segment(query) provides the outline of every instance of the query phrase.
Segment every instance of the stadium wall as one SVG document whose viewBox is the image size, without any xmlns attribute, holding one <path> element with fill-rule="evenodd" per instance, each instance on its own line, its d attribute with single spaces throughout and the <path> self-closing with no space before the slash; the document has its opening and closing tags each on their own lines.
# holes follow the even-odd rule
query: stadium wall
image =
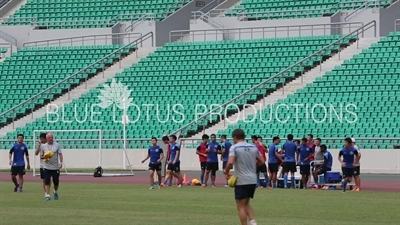
<svg viewBox="0 0 400 225">
<path fill-rule="evenodd" d="M 223 33 L 213 27 L 207 23 L 199 19 L 197 20 L 193 20 L 193 21 L 190 25 L 190 30 L 193 31 L 189 37 L 191 42 L 192 41 L 218 41 L 225 40 L 224 37 Z M 213 32 L 207 32 L 205 33 L 201 31 L 197 32 L 194 31 L 196 30 L 216 30 Z"/>
<path fill-rule="evenodd" d="M 170 31 L 175 30 L 186 30 L 190 29 L 190 21 L 192 17 L 192 12 L 198 11 L 205 6 L 213 0 L 205 0 L 199 1 L 195 0 L 190 2 L 171 15 L 165 19 L 161 21 L 156 23 L 156 46 L 161 46 L 168 42 L 169 42 L 169 37 Z M 178 38 L 170 40 L 175 42 Z"/>
<path fill-rule="evenodd" d="M 385 36 L 387 35 L 395 29 L 394 24 L 396 19 L 400 19 L 400 1 L 397 1 L 397 2 L 393 4 L 389 7 L 384 9 L 381 9 L 379 24 L 380 24 L 380 34 L 381 36 Z"/>
<path fill-rule="evenodd" d="M 361 167 L 361 171 L 364 173 L 378 173 L 398 174 L 400 171 L 400 149 L 369 149 L 367 150 L 362 150 Z M 64 157 L 64 161 L 67 168 L 88 168 L 93 169 L 99 165 L 99 150 L 73 150 L 68 149 L 63 151 Z M 121 168 L 122 164 L 123 154 L 123 150 L 102 150 L 102 168 Z M 199 166 L 198 157 L 195 153 L 194 149 L 183 148 L 181 154 L 181 170 L 199 170 Z M 136 149 L 134 150 L 127 150 L 128 157 L 134 169 L 147 169 L 147 163 L 142 164 L 141 160 L 145 158 L 147 154 L 147 149 Z M 10 167 L 8 163 L 8 150 L 0 150 L 0 169 L 6 169 Z M 340 171 L 340 166 L 337 157 L 339 150 L 331 150 L 334 162 L 333 167 L 333 171 Z M 30 151 L 31 157 L 31 165 L 33 165 L 33 159 L 35 159 L 36 166 L 39 166 L 39 158 L 34 156 L 33 151 Z M 222 162 L 220 162 L 220 169 L 222 169 Z"/>
<path fill-rule="evenodd" d="M 345 11 L 340 12 L 340 22 L 361 22 L 365 24 L 366 24 L 374 20 L 377 22 L 376 25 L 376 32 L 378 36 L 380 33 L 380 17 L 381 13 L 380 9 L 366 9 L 359 12 L 353 10 Z M 374 29 L 370 29 L 366 31 L 365 30 L 364 37 L 374 37 L 375 31 L 374 33 Z M 349 32 L 348 29 L 343 29 L 344 32 Z M 393 26 L 394 26 L 394 21 L 392 22 Z M 352 29 L 355 30 L 357 29 Z"/>
<path fill-rule="evenodd" d="M 34 28 L 30 25 L 20 25 L 18 26 L 0 26 L 0 30 L 16 38 L 18 42 L 18 46 L 16 47 L 22 47 L 23 43 L 28 42 L 30 39 L 30 33 L 33 29 Z"/>
<path fill-rule="evenodd" d="M 155 22 L 153 21 L 143 21 L 143 22 L 139 24 L 132 30 L 126 31 L 126 28 L 132 23 L 128 22 L 123 22 L 118 24 L 114 33 L 125 33 L 127 32 L 140 33 L 144 35 L 150 32 L 153 32 L 154 37 L 153 38 L 153 44 L 150 39 L 143 41 L 143 47 L 153 47 L 155 43 L 156 37 L 155 39 L 156 33 L 155 34 L 156 30 Z M 129 37 L 130 36 L 125 36 L 124 40 L 123 38 L 123 42 L 124 44 L 128 44 L 131 42 L 135 40 Z"/>
</svg>

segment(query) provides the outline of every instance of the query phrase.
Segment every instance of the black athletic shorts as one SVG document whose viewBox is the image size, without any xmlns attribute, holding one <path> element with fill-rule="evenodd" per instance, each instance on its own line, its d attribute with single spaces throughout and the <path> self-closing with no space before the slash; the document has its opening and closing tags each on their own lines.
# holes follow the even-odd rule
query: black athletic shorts
<svg viewBox="0 0 400 225">
<path fill-rule="evenodd" d="M 310 175 L 310 171 L 311 167 L 308 163 L 308 165 L 300 165 L 300 174 L 303 175 Z"/>
<path fill-rule="evenodd" d="M 44 169 L 42 168 L 40 168 L 40 178 L 43 179 L 44 179 Z"/>
<path fill-rule="evenodd" d="M 357 166 L 353 168 L 354 172 L 353 176 L 354 175 L 355 176 L 359 176 L 360 174 L 360 166 Z"/>
<path fill-rule="evenodd" d="M 11 175 L 15 176 L 16 175 L 25 175 L 25 166 L 12 166 L 11 169 Z"/>
<path fill-rule="evenodd" d="M 218 171 L 219 167 L 219 166 L 218 162 L 207 162 L 207 164 L 206 168 L 208 171 L 212 171 L 214 172 Z"/>
<path fill-rule="evenodd" d="M 321 173 L 318 174 L 324 174 L 329 171 L 331 171 L 331 168 L 326 167 L 324 166 L 325 167 L 320 167 L 315 170 L 317 170 Z"/>
<path fill-rule="evenodd" d="M 161 163 L 153 164 L 149 163 L 148 167 L 149 166 L 148 170 L 157 171 L 161 171 L 162 169 L 162 165 Z"/>
<path fill-rule="evenodd" d="M 287 173 L 288 172 L 294 173 L 297 172 L 296 163 L 294 162 L 284 162 L 283 165 L 283 172 Z"/>
<path fill-rule="evenodd" d="M 274 173 L 278 172 L 279 168 L 278 163 L 269 163 L 268 166 L 269 172 Z"/>
<path fill-rule="evenodd" d="M 201 170 L 206 170 L 207 164 L 207 162 L 200 162 L 200 166 Z"/>
<path fill-rule="evenodd" d="M 227 164 L 227 161 L 223 161 L 223 169 L 225 169 Z"/>
<path fill-rule="evenodd" d="M 238 200 L 250 198 L 253 198 L 256 188 L 256 184 L 250 184 L 248 185 L 236 185 L 235 188 L 234 192 L 235 194 L 235 199 Z"/>
<path fill-rule="evenodd" d="M 266 173 L 267 171 L 267 166 L 264 164 L 262 165 L 256 168 L 258 169 L 256 170 L 258 175 L 259 172 L 260 173 Z"/>
<path fill-rule="evenodd" d="M 51 179 L 53 180 L 53 184 L 57 186 L 59 184 L 59 180 L 60 172 L 59 170 L 52 170 L 44 169 L 44 181 L 45 185 L 50 185 Z"/>
<path fill-rule="evenodd" d="M 167 170 L 176 172 L 180 172 L 180 162 L 176 162 L 175 164 L 171 163 L 168 164 Z"/>
<path fill-rule="evenodd" d="M 352 178 L 354 175 L 354 168 L 348 168 L 342 167 L 342 171 L 344 179 L 345 178 Z"/>
</svg>

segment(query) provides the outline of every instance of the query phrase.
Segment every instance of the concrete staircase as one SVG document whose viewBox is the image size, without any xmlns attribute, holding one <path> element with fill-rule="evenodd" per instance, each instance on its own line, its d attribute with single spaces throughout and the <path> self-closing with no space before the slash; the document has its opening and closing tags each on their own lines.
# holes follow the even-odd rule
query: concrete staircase
<svg viewBox="0 0 400 225">
<path fill-rule="evenodd" d="M 26 4 L 27 0 L 20 0 L 18 4 L 17 4 L 5 14 L 4 13 L 3 19 L 6 18 L 7 18 L 11 15 L 15 13 L 15 11 L 16 11 L 22 7 L 22 5 Z"/>
<path fill-rule="evenodd" d="M 214 9 L 209 12 L 210 17 L 215 17 L 224 16 L 227 11 L 234 8 L 237 4 L 238 5 L 242 3 L 242 0 L 226 0 Z"/>
<path fill-rule="evenodd" d="M 113 78 L 118 73 L 122 72 L 126 68 L 132 67 L 131 65 L 140 61 L 140 59 L 147 57 L 148 55 L 156 50 L 156 48 L 139 48 L 138 50 L 127 56 L 120 61 L 114 64 L 108 68 L 103 72 L 98 73 L 97 75 L 73 89 L 69 92 L 52 101 L 48 104 L 16 121 L 14 121 L 14 125 L 10 124 L 0 129 L 0 137 L 5 136 L 7 132 L 12 132 L 15 128 L 19 127 L 23 127 L 27 123 L 34 121 L 35 119 L 43 117 L 47 112 L 52 111 L 56 109 L 56 107 L 47 107 L 52 105 L 56 105 L 61 109 L 62 105 L 70 102 L 74 99 L 76 99 L 80 97 L 84 94 L 89 92 L 89 90 L 97 87 L 101 84 L 107 81 L 107 79 Z"/>
<path fill-rule="evenodd" d="M 377 43 L 379 40 L 379 38 L 361 38 L 358 42 L 358 47 L 356 42 L 341 51 L 340 53 L 333 56 L 321 64 L 321 66 L 318 66 L 307 72 L 303 76 L 296 79 L 287 84 L 282 88 L 278 89 L 269 95 L 260 100 L 254 104 L 256 110 L 252 107 L 248 107 L 229 117 L 225 121 L 223 120 L 213 126 L 206 129 L 192 136 L 192 138 L 197 138 L 201 139 L 203 133 L 209 134 L 216 133 L 220 130 L 224 130 L 230 125 L 237 124 L 238 121 L 246 119 L 249 115 L 253 115 L 257 112 L 254 111 L 261 110 L 267 107 L 268 105 L 276 103 L 280 99 L 284 99 L 290 94 L 294 94 L 298 89 L 303 88 L 308 84 L 313 83 L 317 77 L 321 77 L 327 72 L 333 70 L 335 66 L 341 65 L 345 60 L 349 60 L 355 55 L 359 54 L 362 50 L 370 47 L 372 43 Z"/>
</svg>

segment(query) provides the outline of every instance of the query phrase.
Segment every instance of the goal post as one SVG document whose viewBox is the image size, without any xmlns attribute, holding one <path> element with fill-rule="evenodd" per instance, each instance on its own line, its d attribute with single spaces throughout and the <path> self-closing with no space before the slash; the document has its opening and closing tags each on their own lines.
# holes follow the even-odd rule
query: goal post
<svg viewBox="0 0 400 225">
<path fill-rule="evenodd" d="M 64 157 L 62 169 L 60 171 L 60 175 L 89 175 L 93 176 L 94 169 L 100 165 L 103 169 L 103 176 L 133 176 L 134 174 L 124 143 L 125 139 L 120 131 L 114 130 L 33 130 L 33 148 L 37 149 L 41 133 L 52 133 L 54 136 L 54 141 L 59 144 Z M 33 160 L 33 176 L 40 175 L 39 169 L 40 167 L 40 157 L 36 156 Z"/>
</svg>

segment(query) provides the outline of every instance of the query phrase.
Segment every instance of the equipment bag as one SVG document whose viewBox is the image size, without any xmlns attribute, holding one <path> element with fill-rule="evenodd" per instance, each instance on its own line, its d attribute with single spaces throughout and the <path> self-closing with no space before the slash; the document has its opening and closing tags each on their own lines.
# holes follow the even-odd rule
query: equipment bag
<svg viewBox="0 0 400 225">
<path fill-rule="evenodd" d="M 103 171 L 102 167 L 100 166 L 98 166 L 95 170 L 93 176 L 96 177 L 102 177 Z"/>
<path fill-rule="evenodd" d="M 340 183 L 342 179 L 341 174 L 340 176 L 340 172 L 327 172 L 324 177 L 325 179 L 325 183 Z"/>
</svg>

